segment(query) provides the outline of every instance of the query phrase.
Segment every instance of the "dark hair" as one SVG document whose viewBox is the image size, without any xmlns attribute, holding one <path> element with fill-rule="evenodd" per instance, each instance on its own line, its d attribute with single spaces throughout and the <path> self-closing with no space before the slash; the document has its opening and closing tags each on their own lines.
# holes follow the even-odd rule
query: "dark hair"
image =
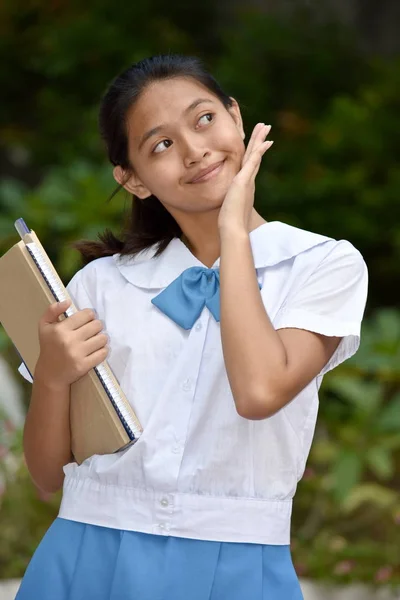
<svg viewBox="0 0 400 600">
<path fill-rule="evenodd" d="M 191 78 L 198 81 L 218 97 L 226 108 L 232 106 L 231 98 L 225 94 L 213 76 L 206 71 L 202 63 L 198 58 L 173 54 L 155 56 L 141 60 L 124 71 L 113 81 L 104 96 L 100 105 L 99 122 L 100 133 L 106 145 L 110 162 L 115 166 L 120 165 L 124 170 L 132 171 L 128 155 L 128 141 L 126 127 L 127 112 L 139 98 L 148 85 L 155 81 L 181 77 Z M 173 238 L 182 236 L 182 231 L 177 222 L 156 197 L 153 195 L 141 201 L 133 196 L 130 214 L 118 239 L 108 228 L 97 236 L 101 241 L 82 240 L 72 243 L 72 247 L 80 251 L 85 265 L 96 258 L 118 254 L 124 255 L 133 255 L 157 243 L 156 256 L 161 254 Z M 119 186 L 110 199 L 123 187 Z"/>
</svg>

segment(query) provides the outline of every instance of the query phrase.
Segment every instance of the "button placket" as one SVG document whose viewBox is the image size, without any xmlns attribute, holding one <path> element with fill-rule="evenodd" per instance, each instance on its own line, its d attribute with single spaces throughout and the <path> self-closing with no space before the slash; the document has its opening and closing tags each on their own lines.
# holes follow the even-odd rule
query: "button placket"
<svg viewBox="0 0 400 600">
<path fill-rule="evenodd" d="M 170 529 L 170 522 L 172 517 L 173 511 L 173 505 L 174 499 L 172 494 L 166 494 L 166 493 L 158 498 L 157 503 L 155 507 L 155 512 L 154 516 L 155 520 L 153 524 L 153 531 L 155 532 L 167 534 Z"/>
<path fill-rule="evenodd" d="M 205 321 L 199 319 L 192 329 L 193 338 L 189 335 L 187 341 L 188 347 L 181 354 L 178 368 L 175 373 L 176 378 L 168 389 L 168 394 L 174 394 L 174 402 L 168 405 L 169 425 L 174 422 L 174 427 L 169 426 L 165 431 L 169 441 L 170 458 L 166 457 L 166 466 L 162 478 L 165 483 L 164 492 L 156 496 L 154 500 L 152 523 L 152 532 L 161 535 L 170 535 L 174 510 L 174 497 L 171 492 L 176 489 L 182 462 L 188 425 L 192 409 L 198 375 L 206 331 Z"/>
<path fill-rule="evenodd" d="M 163 522 L 161 522 L 156 525 L 156 529 L 163 533 L 168 533 L 170 528 L 168 524 Z"/>
</svg>

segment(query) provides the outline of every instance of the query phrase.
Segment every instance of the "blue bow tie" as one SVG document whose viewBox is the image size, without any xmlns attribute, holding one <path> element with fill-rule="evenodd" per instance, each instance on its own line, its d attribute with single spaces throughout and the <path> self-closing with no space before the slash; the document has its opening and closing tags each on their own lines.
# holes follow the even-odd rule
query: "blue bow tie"
<svg viewBox="0 0 400 600">
<path fill-rule="evenodd" d="M 152 303 L 184 329 L 191 329 L 196 321 L 200 316 L 205 305 L 209 309 L 217 322 L 220 322 L 220 276 L 219 269 L 211 269 L 204 267 L 191 267 L 182 272 L 179 276 L 160 293 L 151 300 Z"/>
</svg>

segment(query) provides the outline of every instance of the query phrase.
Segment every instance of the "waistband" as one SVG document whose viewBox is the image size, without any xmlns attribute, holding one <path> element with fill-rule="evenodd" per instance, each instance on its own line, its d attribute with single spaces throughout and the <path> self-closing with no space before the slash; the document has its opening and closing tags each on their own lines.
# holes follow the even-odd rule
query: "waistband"
<svg viewBox="0 0 400 600">
<path fill-rule="evenodd" d="M 176 492 L 164 492 L 117 485 L 104 484 L 88 478 L 80 478 L 76 476 L 66 476 L 64 483 L 63 496 L 58 517 L 90 524 L 126 530 L 163 535 L 213 541 L 284 545 L 290 544 L 290 527 L 292 508 L 292 499 L 282 501 L 237 497 L 224 497 Z"/>
</svg>

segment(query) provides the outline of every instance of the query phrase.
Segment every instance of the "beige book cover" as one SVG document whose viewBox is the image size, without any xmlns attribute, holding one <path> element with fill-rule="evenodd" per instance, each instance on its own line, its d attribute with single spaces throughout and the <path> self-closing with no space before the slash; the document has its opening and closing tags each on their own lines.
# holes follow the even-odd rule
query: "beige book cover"
<svg viewBox="0 0 400 600">
<path fill-rule="evenodd" d="M 58 300 L 71 299 L 68 293 L 36 235 L 23 224 L 26 230 L 21 240 L 9 249 L 0 259 L 0 321 L 31 374 L 33 374 L 40 350 L 38 332 L 38 323 L 48 306 Z M 72 451 L 75 459 L 79 464 L 91 455 L 113 453 L 135 442 L 143 430 L 134 412 L 106 361 L 102 363 L 70 386 L 70 415 Z M 61 315 L 60 321 L 78 309 L 72 304 L 65 315 Z"/>
</svg>

